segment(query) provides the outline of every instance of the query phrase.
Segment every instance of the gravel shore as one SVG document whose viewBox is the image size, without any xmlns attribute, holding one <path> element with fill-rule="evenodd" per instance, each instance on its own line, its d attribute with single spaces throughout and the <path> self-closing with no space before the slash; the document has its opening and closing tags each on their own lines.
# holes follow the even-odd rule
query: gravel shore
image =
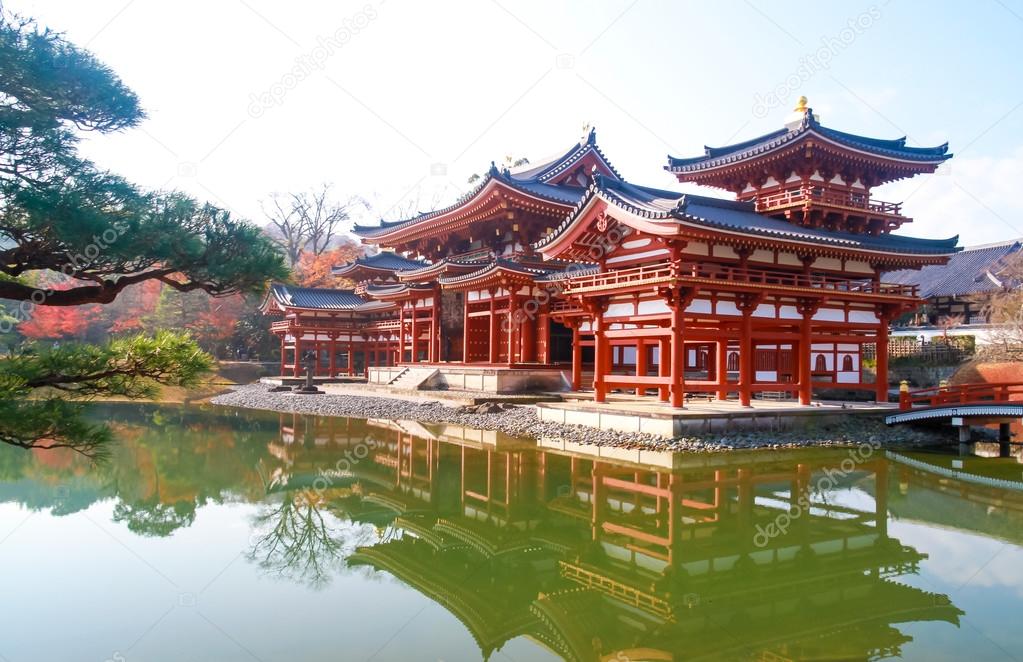
<svg viewBox="0 0 1023 662">
<path fill-rule="evenodd" d="M 889 428 L 880 421 L 857 417 L 836 425 L 821 425 L 811 429 L 776 432 L 740 430 L 723 435 L 690 436 L 671 439 L 645 434 L 612 431 L 540 421 L 533 406 L 487 404 L 476 407 L 458 407 L 431 400 L 417 401 L 374 396 L 350 395 L 299 395 L 288 392 L 274 392 L 261 383 L 236 388 L 209 400 L 217 405 L 327 416 L 345 416 L 457 424 L 472 428 L 499 431 L 516 437 L 551 438 L 572 442 L 626 448 L 643 448 L 655 450 L 700 452 L 764 448 L 789 448 L 813 446 L 845 446 L 868 442 L 891 446 L 917 446 L 935 442 L 935 436 L 905 427 Z"/>
</svg>

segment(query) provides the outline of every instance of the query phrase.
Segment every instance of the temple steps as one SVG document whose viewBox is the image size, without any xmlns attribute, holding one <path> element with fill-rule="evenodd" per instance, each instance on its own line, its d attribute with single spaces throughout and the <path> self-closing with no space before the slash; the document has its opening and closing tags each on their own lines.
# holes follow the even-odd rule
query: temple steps
<svg viewBox="0 0 1023 662">
<path fill-rule="evenodd" d="M 418 390 L 431 378 L 437 374 L 437 369 L 432 367 L 426 368 L 417 368 L 407 367 L 396 376 L 388 382 L 388 386 L 392 388 L 404 390 Z"/>
</svg>

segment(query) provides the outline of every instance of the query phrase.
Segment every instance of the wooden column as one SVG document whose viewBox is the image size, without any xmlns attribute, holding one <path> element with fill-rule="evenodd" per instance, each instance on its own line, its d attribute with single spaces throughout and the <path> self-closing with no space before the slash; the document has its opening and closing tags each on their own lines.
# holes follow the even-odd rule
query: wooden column
<svg viewBox="0 0 1023 662">
<path fill-rule="evenodd" d="M 414 363 L 418 362 L 418 353 L 417 355 L 419 329 L 417 323 L 417 316 L 416 303 L 415 299 L 412 299 L 411 304 L 410 347 L 410 362 Z"/>
<path fill-rule="evenodd" d="M 518 340 L 519 336 L 518 327 L 515 314 L 518 306 L 518 298 L 516 294 L 511 293 L 508 299 L 507 326 L 508 330 L 508 365 L 510 366 L 517 362 L 518 354 Z"/>
<path fill-rule="evenodd" d="M 470 354 L 470 328 L 469 305 L 469 291 L 463 292 L 463 325 L 462 329 L 463 337 L 463 350 L 462 363 L 465 364 L 469 362 Z"/>
<path fill-rule="evenodd" d="M 819 302 L 799 300 L 797 304 L 797 310 L 803 317 L 800 327 L 800 337 L 797 356 L 799 393 L 799 401 L 801 405 L 810 405 L 812 398 L 812 319 L 819 306 Z"/>
<path fill-rule="evenodd" d="M 286 333 L 280 336 L 280 375 L 284 377 L 285 373 L 286 357 L 285 355 Z"/>
<path fill-rule="evenodd" d="M 347 347 L 347 372 L 348 376 L 354 375 L 354 345 L 350 335 Z"/>
<path fill-rule="evenodd" d="M 434 287 L 433 302 L 433 311 L 430 335 L 430 343 L 431 362 L 441 362 L 442 333 L 441 312 L 441 291 L 439 285 Z"/>
<path fill-rule="evenodd" d="M 336 336 L 331 333 L 329 345 L 328 369 L 330 377 L 334 377 L 336 368 L 335 364 L 336 356 Z"/>
<path fill-rule="evenodd" d="M 717 342 L 716 347 L 716 357 L 717 388 L 716 395 L 717 399 L 722 401 L 727 400 L 729 391 L 728 386 L 728 348 L 729 344 L 727 339 L 722 339 Z"/>
<path fill-rule="evenodd" d="M 636 373 L 637 377 L 646 377 L 648 372 L 647 359 L 647 346 L 643 339 L 639 339 L 636 343 Z M 646 387 L 638 387 L 636 390 L 636 396 L 644 396 L 646 392 Z"/>
<path fill-rule="evenodd" d="M 524 310 L 524 318 L 520 326 L 520 340 L 519 344 L 520 350 L 520 360 L 524 363 L 531 363 L 536 362 L 537 345 L 536 330 L 536 321 L 535 317 L 526 315 Z"/>
<path fill-rule="evenodd" d="M 296 335 L 294 345 L 293 377 L 297 377 L 301 376 L 301 348 L 302 344 L 299 336 Z"/>
<path fill-rule="evenodd" d="M 752 314 L 759 304 L 760 296 L 743 294 L 737 297 L 736 304 L 742 315 L 740 338 L 739 358 L 740 368 L 739 384 L 740 404 L 745 407 L 751 406 L 752 392 L 752 387 L 754 376 L 754 346 L 752 336 Z"/>
<path fill-rule="evenodd" d="M 876 402 L 881 403 L 888 403 L 888 359 L 889 337 L 889 325 L 890 317 L 885 310 L 880 310 L 878 316 L 880 321 L 876 339 L 876 376 L 875 380 Z"/>
<path fill-rule="evenodd" d="M 538 326 L 538 341 L 539 353 L 537 357 L 537 361 L 543 364 L 550 364 L 550 340 L 551 336 L 550 331 L 550 318 L 547 303 L 542 308 L 537 322 Z"/>
<path fill-rule="evenodd" d="M 499 358 L 498 323 L 496 308 L 496 290 L 489 290 L 490 299 L 489 308 L 490 312 L 489 321 L 489 334 L 488 361 L 492 364 L 496 364 Z"/>
<path fill-rule="evenodd" d="M 399 317 L 398 344 L 397 363 L 400 363 L 404 361 L 405 339 L 405 311 L 404 302 L 399 302 Z"/>
<path fill-rule="evenodd" d="M 670 377 L 671 372 L 670 355 L 670 342 L 668 338 L 658 338 L 658 376 L 663 377 Z M 659 387 L 659 401 L 664 402 L 669 402 L 669 388 L 666 384 Z"/>
<path fill-rule="evenodd" d="M 581 335 L 580 331 L 581 321 L 575 318 L 570 324 L 572 331 L 572 390 L 577 391 L 581 390 L 582 370 L 582 356 Z"/>
<path fill-rule="evenodd" d="M 604 378 L 609 370 L 610 366 L 610 347 L 607 340 L 604 318 L 604 313 L 606 309 L 606 303 L 599 301 L 589 301 L 594 335 L 594 376 L 593 385 L 595 402 L 606 402 L 606 386 Z"/>
<path fill-rule="evenodd" d="M 686 350 L 684 342 L 684 311 L 687 304 L 682 297 L 676 296 L 671 303 L 671 322 L 672 326 L 671 345 L 671 373 L 670 402 L 672 407 L 682 408 L 684 404 L 685 386 L 685 377 L 684 373 L 686 360 Z"/>
</svg>

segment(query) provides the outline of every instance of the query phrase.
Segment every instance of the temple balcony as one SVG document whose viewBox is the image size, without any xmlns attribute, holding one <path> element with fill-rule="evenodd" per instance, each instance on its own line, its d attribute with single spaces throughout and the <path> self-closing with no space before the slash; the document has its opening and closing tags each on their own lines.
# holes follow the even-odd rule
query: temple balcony
<svg viewBox="0 0 1023 662">
<path fill-rule="evenodd" d="M 572 277 L 563 282 L 563 293 L 569 296 L 582 293 L 644 291 L 656 286 L 689 285 L 705 289 L 744 291 L 786 290 L 818 293 L 827 292 L 830 297 L 842 293 L 855 297 L 872 296 L 918 298 L 918 286 L 875 282 L 869 279 L 849 279 L 779 270 L 752 269 L 720 264 L 686 265 L 680 270 L 670 265 L 651 265 Z"/>
<path fill-rule="evenodd" d="M 756 212 L 773 215 L 784 214 L 787 219 L 814 226 L 833 226 L 837 229 L 855 232 L 860 231 L 885 232 L 892 230 L 911 220 L 902 215 L 902 203 L 890 202 L 872 199 L 868 194 L 827 188 L 822 186 L 805 186 L 756 197 L 754 201 Z"/>
</svg>

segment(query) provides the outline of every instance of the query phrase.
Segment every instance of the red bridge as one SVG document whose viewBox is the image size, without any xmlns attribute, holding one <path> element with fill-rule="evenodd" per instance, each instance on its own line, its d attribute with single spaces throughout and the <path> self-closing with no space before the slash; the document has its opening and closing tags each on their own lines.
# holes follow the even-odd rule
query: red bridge
<svg viewBox="0 0 1023 662">
<path fill-rule="evenodd" d="M 900 390 L 899 413 L 886 416 L 885 422 L 889 425 L 925 420 L 948 419 L 950 423 L 960 429 L 960 441 L 968 441 L 970 425 L 1000 424 L 1000 441 L 1009 441 L 1009 423 L 1023 418 L 1023 382 L 975 383 L 936 387 L 911 391 L 904 381 Z"/>
</svg>

